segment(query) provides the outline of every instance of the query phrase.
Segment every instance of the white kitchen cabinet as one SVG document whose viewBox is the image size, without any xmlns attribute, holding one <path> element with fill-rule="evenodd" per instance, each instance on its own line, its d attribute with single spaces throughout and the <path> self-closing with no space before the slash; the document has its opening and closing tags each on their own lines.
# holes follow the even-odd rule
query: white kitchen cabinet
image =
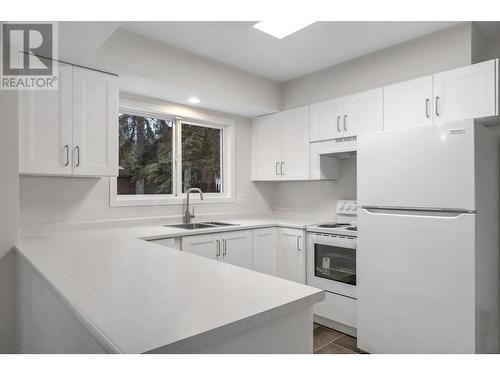
<svg viewBox="0 0 500 375">
<path fill-rule="evenodd" d="M 278 235 L 277 262 L 277 276 L 292 281 L 302 283 L 306 283 L 306 267 L 305 244 L 305 232 L 299 229 L 283 228 L 278 228 Z"/>
<path fill-rule="evenodd" d="M 253 229 L 253 270 L 271 275 L 276 275 L 277 242 L 277 230 L 274 226 L 269 228 Z"/>
<path fill-rule="evenodd" d="M 278 122 L 280 129 L 280 147 L 281 153 L 280 162 L 281 160 L 280 168 L 281 180 L 305 180 L 309 179 L 310 171 L 309 119 L 309 107 L 303 107 L 281 112 L 278 116 Z"/>
<path fill-rule="evenodd" d="M 243 230 L 241 231 L 231 231 L 220 233 L 195 235 L 191 236 L 182 237 L 181 244 L 182 251 L 184 251 L 216 260 L 250 269 L 252 268 L 252 230 Z"/>
<path fill-rule="evenodd" d="M 77 67 L 73 67 L 73 143 L 75 155 L 73 161 L 74 175 L 91 176 L 116 176 L 118 172 L 118 109 L 119 105 L 118 82 L 115 76 Z"/>
<path fill-rule="evenodd" d="M 276 119 L 276 115 L 269 115 L 258 117 L 253 120 L 252 129 L 252 180 L 264 180 L 269 181 L 281 179 L 280 168 L 281 164 L 280 147 L 280 128 L 277 124 Z"/>
<path fill-rule="evenodd" d="M 222 251 L 221 253 L 223 262 L 250 269 L 252 269 L 252 230 L 244 230 L 240 231 L 232 231 L 221 234 L 222 247 Z"/>
<path fill-rule="evenodd" d="M 340 98 L 313 104 L 310 107 L 310 142 L 332 139 L 342 137 L 342 129 L 341 122 L 343 115 L 343 98 Z"/>
<path fill-rule="evenodd" d="M 72 66 L 60 63 L 58 67 L 59 75 L 58 79 L 59 90 L 19 90 L 19 173 L 26 174 L 72 175 L 71 159 L 72 141 Z"/>
<path fill-rule="evenodd" d="M 68 64 L 59 63 L 59 89 L 52 91 L 36 91 L 32 90 L 19 92 L 19 173 L 26 174 L 99 177 L 104 176 L 118 176 L 118 109 L 119 105 L 118 78 L 112 75 L 72 66 Z"/>
<path fill-rule="evenodd" d="M 181 250 L 198 255 L 208 258 L 217 260 L 221 254 L 220 243 L 220 233 L 214 234 L 207 234 L 188 236 L 182 237 L 181 242 Z"/>
<path fill-rule="evenodd" d="M 431 125 L 433 124 L 433 76 L 428 76 L 384 87 L 384 130 L 389 130 Z"/>
<path fill-rule="evenodd" d="M 384 130 L 391 130 L 446 123 L 460 120 L 498 116 L 498 60 L 491 60 L 479 63 L 408 81 L 384 87 Z"/>
<path fill-rule="evenodd" d="M 491 60 L 471 65 L 437 74 L 433 75 L 434 111 L 435 123 L 444 123 L 463 119 L 488 117 L 498 115 L 498 100 L 497 95 L 498 87 L 498 60 Z"/>
<path fill-rule="evenodd" d="M 344 98 L 344 114 L 342 120 L 343 137 L 351 137 L 373 132 L 380 131 L 383 129 L 383 88 L 378 88 L 376 89 L 367 91 L 351 95 Z"/>
<path fill-rule="evenodd" d="M 319 103 L 314 104 L 310 106 L 310 141 L 312 142 L 351 137 L 383 129 L 383 88 L 376 89 L 367 91 Z"/>
<path fill-rule="evenodd" d="M 302 107 L 254 119 L 252 127 L 252 179 L 264 181 L 285 180 L 308 180 L 310 173 L 309 116 L 309 107 Z"/>
</svg>

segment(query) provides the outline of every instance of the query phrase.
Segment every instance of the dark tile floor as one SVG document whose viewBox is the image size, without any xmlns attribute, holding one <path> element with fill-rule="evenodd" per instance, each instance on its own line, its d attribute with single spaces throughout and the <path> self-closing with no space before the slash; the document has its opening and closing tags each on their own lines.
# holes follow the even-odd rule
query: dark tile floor
<svg viewBox="0 0 500 375">
<path fill-rule="evenodd" d="M 314 323 L 313 340 L 313 346 L 314 354 L 360 354 L 364 352 L 357 348 L 357 339 L 332 329 Z"/>
</svg>

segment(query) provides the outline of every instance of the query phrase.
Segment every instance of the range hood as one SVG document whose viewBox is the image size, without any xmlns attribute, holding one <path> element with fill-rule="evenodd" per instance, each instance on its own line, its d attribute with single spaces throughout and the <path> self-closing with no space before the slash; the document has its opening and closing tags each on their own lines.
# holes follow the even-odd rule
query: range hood
<svg viewBox="0 0 500 375">
<path fill-rule="evenodd" d="M 357 149 L 357 144 L 356 137 L 351 137 L 349 138 L 334 140 L 323 141 L 319 142 L 319 149 L 317 153 L 322 157 L 348 158 L 356 157 Z"/>
</svg>

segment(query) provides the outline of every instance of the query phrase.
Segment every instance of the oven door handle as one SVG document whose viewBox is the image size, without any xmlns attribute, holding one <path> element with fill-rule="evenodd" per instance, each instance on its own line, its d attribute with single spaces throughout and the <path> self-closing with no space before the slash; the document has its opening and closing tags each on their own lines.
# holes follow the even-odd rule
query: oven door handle
<svg viewBox="0 0 500 375">
<path fill-rule="evenodd" d="M 312 243 L 313 245 L 318 244 L 327 246 L 331 246 L 342 247 L 350 249 L 356 249 L 356 239 L 350 239 L 335 237 L 327 237 L 319 235 L 314 235 L 312 239 Z"/>
</svg>

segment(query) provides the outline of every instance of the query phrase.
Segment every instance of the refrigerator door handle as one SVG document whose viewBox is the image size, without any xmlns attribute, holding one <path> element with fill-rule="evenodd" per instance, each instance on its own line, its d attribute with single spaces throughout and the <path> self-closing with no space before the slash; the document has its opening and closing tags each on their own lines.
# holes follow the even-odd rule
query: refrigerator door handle
<svg viewBox="0 0 500 375">
<path fill-rule="evenodd" d="M 451 218 L 460 216 L 464 214 L 475 214 L 475 211 L 472 211 L 460 209 L 430 209 L 394 207 L 389 208 L 385 207 L 362 207 L 362 209 L 370 213 L 383 214 L 399 215 L 420 216 L 446 217 Z"/>
</svg>

